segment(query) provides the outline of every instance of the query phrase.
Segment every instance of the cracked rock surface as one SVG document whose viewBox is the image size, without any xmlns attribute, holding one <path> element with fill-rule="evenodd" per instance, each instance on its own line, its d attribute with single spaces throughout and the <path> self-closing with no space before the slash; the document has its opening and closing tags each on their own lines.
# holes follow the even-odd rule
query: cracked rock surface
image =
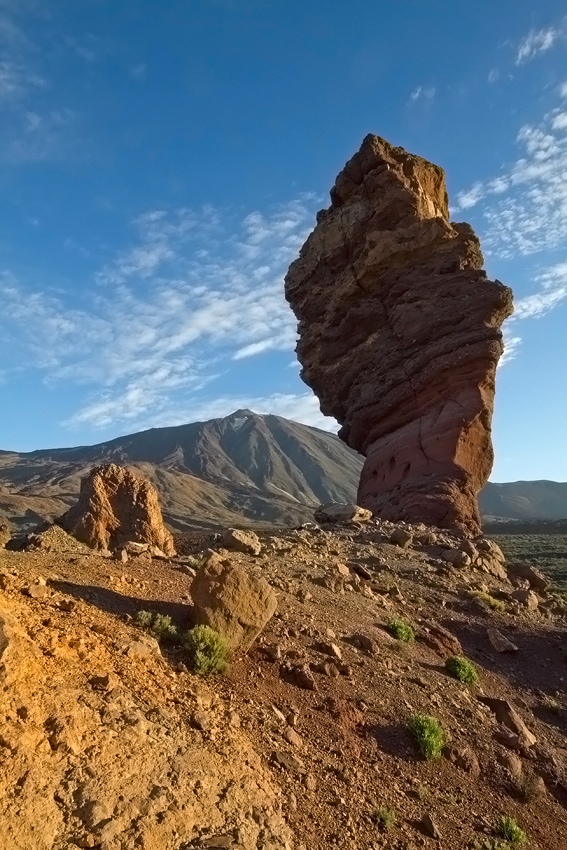
<svg viewBox="0 0 567 850">
<path fill-rule="evenodd" d="M 331 206 L 317 215 L 317 225 L 286 275 L 285 294 L 299 321 L 297 354 L 302 366 L 302 378 L 317 394 L 323 412 L 339 420 L 341 439 L 365 456 L 357 502 L 383 518 L 423 522 L 477 534 L 480 528 L 477 494 L 487 480 L 493 463 L 491 432 L 496 367 L 503 350 L 501 324 L 512 312 L 512 290 L 485 275 L 479 241 L 469 224 L 450 222 L 443 169 L 371 134 L 338 176 L 331 192 Z"/>
</svg>

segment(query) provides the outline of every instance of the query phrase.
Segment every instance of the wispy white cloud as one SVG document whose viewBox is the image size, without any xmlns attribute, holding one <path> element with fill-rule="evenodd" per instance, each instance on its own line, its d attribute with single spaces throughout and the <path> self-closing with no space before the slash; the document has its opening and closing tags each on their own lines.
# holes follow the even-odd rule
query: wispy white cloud
<svg viewBox="0 0 567 850">
<path fill-rule="evenodd" d="M 0 326 L 19 340 L 21 358 L 42 371 L 48 383 L 66 382 L 78 388 L 80 402 L 67 425 L 103 427 L 125 421 L 133 426 L 146 428 L 149 416 L 170 417 L 185 397 L 198 400 L 198 392 L 236 361 L 272 350 L 293 350 L 295 343 L 295 319 L 283 296 L 283 276 L 313 224 L 321 199 L 307 195 L 266 212 L 255 212 L 239 218 L 227 213 L 222 217 L 216 210 L 149 211 L 135 220 L 136 240 L 93 274 L 97 282 L 85 307 L 69 310 L 60 295 L 49 295 L 41 285 L 28 289 L 7 276 L 0 287 L 3 306 Z"/>
<path fill-rule="evenodd" d="M 2 145 L 0 149 L 0 162 L 4 165 L 18 165 L 69 156 L 71 132 L 76 115 L 63 105 L 57 108 L 45 105 L 46 92 L 53 98 L 50 74 L 46 73 L 47 63 L 41 45 L 33 42 L 27 33 L 28 23 L 41 9 L 41 5 L 25 0 L 14 2 L 4 2 L 0 2 L 0 108 L 2 112 Z"/>
<path fill-rule="evenodd" d="M 504 352 L 498 364 L 501 367 L 516 358 L 522 341 L 521 337 L 511 334 L 508 326 L 504 328 Z"/>
<path fill-rule="evenodd" d="M 559 90 L 560 97 L 567 98 L 567 81 L 566 81 L 560 85 Z"/>
<path fill-rule="evenodd" d="M 500 71 L 496 68 L 494 68 L 490 70 L 490 71 L 487 78 L 489 83 L 493 84 L 497 82 L 500 76 Z"/>
<path fill-rule="evenodd" d="M 526 63 L 538 55 L 547 51 L 552 48 L 557 41 L 562 37 L 563 31 L 558 27 L 549 27 L 537 30 L 531 29 L 527 35 L 519 42 L 516 55 L 516 64 L 519 65 Z"/>
<path fill-rule="evenodd" d="M 47 85 L 45 79 L 30 68 L 21 63 L 8 59 L 0 61 L 0 99 L 4 104 L 18 100 L 29 94 L 32 90 L 44 88 Z"/>
<path fill-rule="evenodd" d="M 465 211 L 478 206 L 485 225 L 481 238 L 486 254 L 509 260 L 522 256 L 541 254 L 543 258 L 532 278 L 532 291 L 516 300 L 514 316 L 507 322 L 505 354 L 501 362 L 512 360 L 518 354 L 521 338 L 517 335 L 518 321 L 539 318 L 567 303 L 567 262 L 565 249 L 567 242 L 567 111 L 558 107 L 546 114 L 539 124 L 523 125 L 517 135 L 517 142 L 523 149 L 522 156 L 502 169 L 498 176 L 475 183 L 457 196 L 457 210 Z M 546 255 L 552 251 L 554 260 L 561 260 L 550 265 Z"/>
<path fill-rule="evenodd" d="M 413 90 L 410 95 L 410 102 L 415 102 L 421 99 L 428 100 L 434 100 L 436 93 L 436 87 L 425 87 L 420 85 Z"/>
<path fill-rule="evenodd" d="M 567 130 L 567 111 L 557 111 L 553 114 L 552 123 L 552 130 Z"/>
<path fill-rule="evenodd" d="M 547 114 L 539 125 L 523 125 L 517 136 L 517 142 L 523 149 L 522 156 L 504 168 L 499 176 L 483 181 L 477 181 L 469 188 L 457 195 L 456 211 L 470 209 L 482 203 L 482 212 L 487 225 L 483 244 L 487 252 L 504 258 L 535 253 L 564 245 L 567 241 L 567 122 L 567 112 L 557 108 Z"/>
<path fill-rule="evenodd" d="M 318 399 L 311 393 L 276 393 L 266 396 L 243 395 L 225 396 L 196 402 L 189 408 L 169 414 L 165 418 L 159 413 L 150 419 L 151 427 L 183 424 L 189 421 L 202 421 L 225 416 L 239 409 L 247 409 L 260 414 L 273 414 L 328 431 L 336 432 L 339 426 L 334 419 L 325 416 L 320 412 Z"/>
<path fill-rule="evenodd" d="M 535 318 L 540 318 L 567 300 L 567 262 L 562 262 L 543 270 L 535 275 L 535 282 L 539 287 L 539 291 L 522 298 L 516 302 L 514 315 L 516 319 Z"/>
</svg>

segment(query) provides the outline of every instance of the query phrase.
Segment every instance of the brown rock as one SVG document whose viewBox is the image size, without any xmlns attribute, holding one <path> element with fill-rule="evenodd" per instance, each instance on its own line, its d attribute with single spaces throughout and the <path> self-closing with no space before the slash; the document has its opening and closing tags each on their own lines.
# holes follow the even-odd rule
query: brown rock
<svg viewBox="0 0 567 850">
<path fill-rule="evenodd" d="M 490 430 L 496 366 L 503 349 L 500 325 L 512 313 L 512 293 L 507 287 L 487 279 L 478 240 L 469 224 L 450 224 L 443 169 L 369 134 L 338 177 L 331 193 L 331 206 L 317 216 L 318 223 L 286 275 L 285 294 L 299 320 L 298 357 L 302 365 L 302 378 L 319 396 L 322 411 L 341 422 L 340 436 L 347 444 L 366 456 L 358 492 L 358 503 L 384 519 L 419 521 L 478 534 L 480 525 L 476 495 L 488 478 L 493 459 Z"/>
<path fill-rule="evenodd" d="M 361 523 L 368 522 L 372 517 L 372 512 L 355 504 L 347 503 L 329 503 L 320 505 L 315 512 L 314 517 L 317 522 L 322 523 L 340 523 L 338 522 L 352 523 L 356 522 Z"/>
<path fill-rule="evenodd" d="M 518 647 L 509 640 L 498 630 L 492 627 L 487 627 L 486 632 L 489 640 L 494 649 L 501 653 L 508 652 L 514 652 L 518 651 Z"/>
<path fill-rule="evenodd" d="M 498 755 L 498 759 L 500 763 L 515 779 L 519 779 L 522 775 L 523 771 L 522 759 L 513 753 L 504 752 Z"/>
<path fill-rule="evenodd" d="M 5 547 L 11 538 L 11 532 L 9 524 L 6 519 L 2 518 L 0 521 L 0 549 Z"/>
<path fill-rule="evenodd" d="M 453 655 L 463 655 L 462 647 L 459 640 L 449 631 L 434 621 L 428 621 L 423 626 L 418 635 L 419 639 L 435 651 L 442 656 Z"/>
<path fill-rule="evenodd" d="M 471 748 L 467 747 L 451 747 L 448 752 L 447 756 L 451 762 L 464 771 L 470 774 L 474 779 L 478 779 L 480 775 L 480 767 L 477 756 Z"/>
<path fill-rule="evenodd" d="M 451 550 L 446 550 L 441 554 L 444 560 L 456 567 L 464 567 L 470 565 L 471 561 L 470 555 L 461 549 L 449 549 Z"/>
<path fill-rule="evenodd" d="M 425 834 L 434 839 L 438 840 L 442 839 L 438 828 L 435 822 L 430 814 L 426 813 L 422 818 L 420 822 L 421 827 Z"/>
<path fill-rule="evenodd" d="M 531 564 L 521 562 L 507 563 L 508 575 L 516 578 L 520 578 L 528 581 L 531 588 L 540 593 L 544 593 L 552 584 L 549 578 Z"/>
<path fill-rule="evenodd" d="M 251 555 L 259 555 L 262 548 L 259 538 L 254 532 L 231 528 L 225 531 L 220 540 L 220 545 L 227 549 L 240 552 Z"/>
<path fill-rule="evenodd" d="M 277 601 L 275 593 L 264 578 L 256 576 L 239 566 L 212 562 L 199 571 L 193 580 L 190 590 L 194 605 L 195 623 L 208 625 L 218 631 L 225 639 L 231 649 L 239 647 L 247 650 L 276 611 Z"/>
<path fill-rule="evenodd" d="M 51 592 L 47 586 L 43 583 L 35 583 L 28 586 L 27 591 L 27 595 L 34 599 L 41 600 L 46 598 L 50 596 Z"/>
<path fill-rule="evenodd" d="M 536 742 L 536 737 L 532 734 L 510 702 L 503 699 L 481 696 L 480 695 L 479 700 L 488 706 L 494 713 L 498 722 L 509 730 L 529 746 L 533 746 Z"/>
<path fill-rule="evenodd" d="M 404 529 L 400 528 L 395 528 L 392 532 L 390 538 L 390 542 L 395 545 L 399 546 L 401 548 L 406 548 L 412 545 L 413 539 L 412 534 Z"/>
<path fill-rule="evenodd" d="M 283 679 L 300 688 L 307 690 L 315 690 L 317 689 L 315 680 L 307 665 L 296 665 L 284 664 L 280 669 L 280 675 Z"/>
<path fill-rule="evenodd" d="M 108 464 L 93 469 L 83 481 L 78 503 L 60 518 L 59 524 L 77 539 L 95 549 L 119 550 L 133 541 L 157 546 L 168 555 L 175 554 L 172 535 L 164 526 L 156 490 L 148 481 L 136 477 L 127 468 L 112 464 Z"/>
<path fill-rule="evenodd" d="M 537 609 L 539 605 L 539 601 L 537 596 L 532 589 L 519 589 L 514 591 L 510 594 L 512 598 L 518 601 L 530 611 L 533 611 Z"/>
</svg>

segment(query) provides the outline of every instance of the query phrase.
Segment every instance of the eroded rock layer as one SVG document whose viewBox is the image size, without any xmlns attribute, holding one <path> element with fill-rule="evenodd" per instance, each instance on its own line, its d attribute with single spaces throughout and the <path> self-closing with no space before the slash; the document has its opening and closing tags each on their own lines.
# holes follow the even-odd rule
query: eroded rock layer
<svg viewBox="0 0 567 850">
<path fill-rule="evenodd" d="M 83 480 L 78 502 L 58 520 L 59 524 L 77 539 L 93 548 L 116 550 L 130 541 L 145 543 L 158 548 L 167 556 L 175 553 L 172 534 L 165 528 L 156 490 L 148 481 L 137 477 L 127 468 L 114 464 L 106 464 L 92 469 L 90 474 Z"/>
<path fill-rule="evenodd" d="M 512 312 L 512 290 L 486 276 L 479 241 L 469 224 L 450 222 L 443 169 L 370 134 L 337 178 L 331 193 L 331 206 L 317 215 L 317 224 L 285 278 L 285 294 L 299 321 L 297 354 L 302 366 L 302 378 L 318 395 L 322 412 L 339 420 L 341 439 L 366 457 L 358 492 L 358 503 L 387 519 L 416 521 L 478 533 L 480 525 L 476 495 L 487 480 L 493 463 L 491 432 L 496 367 L 503 350 L 500 326 Z"/>
</svg>

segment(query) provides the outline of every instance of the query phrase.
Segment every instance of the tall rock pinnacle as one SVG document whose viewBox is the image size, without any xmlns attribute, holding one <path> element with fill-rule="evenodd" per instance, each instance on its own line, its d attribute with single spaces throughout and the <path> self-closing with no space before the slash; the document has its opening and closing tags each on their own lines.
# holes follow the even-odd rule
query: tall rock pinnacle
<svg viewBox="0 0 567 850">
<path fill-rule="evenodd" d="M 423 522 L 475 534 L 481 529 L 476 496 L 489 477 L 493 461 L 491 431 L 496 367 L 503 350 L 501 324 L 513 311 L 511 289 L 486 277 L 479 241 L 470 225 L 450 223 L 443 169 L 371 134 L 338 176 L 331 192 L 331 206 L 317 215 L 317 224 L 285 277 L 285 295 L 299 321 L 297 353 L 302 366 L 301 377 L 318 395 L 322 412 L 336 418 L 342 426 L 339 435 L 347 444 L 366 456 L 359 486 L 358 503 L 384 518 Z"/>
</svg>

